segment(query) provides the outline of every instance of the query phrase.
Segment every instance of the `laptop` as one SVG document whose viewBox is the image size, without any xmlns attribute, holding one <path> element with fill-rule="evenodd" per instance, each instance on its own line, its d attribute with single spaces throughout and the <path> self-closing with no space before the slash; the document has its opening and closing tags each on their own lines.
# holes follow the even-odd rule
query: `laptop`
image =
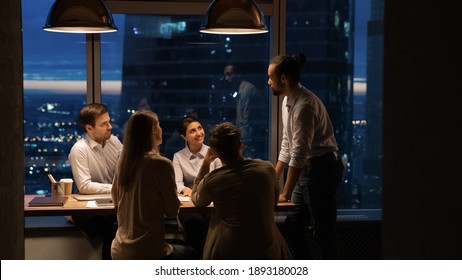
<svg viewBox="0 0 462 280">
<path fill-rule="evenodd" d="M 90 195 L 80 194 L 73 194 L 72 197 L 79 201 L 89 201 L 99 199 L 112 199 L 112 198 L 111 194 L 94 194 Z"/>
</svg>

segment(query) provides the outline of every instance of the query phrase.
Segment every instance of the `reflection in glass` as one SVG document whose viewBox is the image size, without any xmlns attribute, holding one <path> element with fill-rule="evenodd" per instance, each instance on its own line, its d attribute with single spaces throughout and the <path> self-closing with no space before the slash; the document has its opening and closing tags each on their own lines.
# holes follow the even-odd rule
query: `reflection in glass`
<svg viewBox="0 0 462 280">
<path fill-rule="evenodd" d="M 382 60 L 383 33 L 380 22 L 383 12 L 382 8 L 383 0 L 369 1 L 335 0 L 326 5 L 324 1 L 312 0 L 303 1 L 287 0 L 286 42 L 286 54 L 301 52 L 307 56 L 307 62 L 303 70 L 301 82 L 323 100 L 330 115 L 345 168 L 342 186 L 337 193 L 338 208 L 381 208 L 381 198 L 382 184 L 380 168 L 382 159 L 381 104 L 381 78 Z M 375 46 L 368 49 L 366 37 Z M 366 105 L 366 84 L 368 89 L 367 94 L 370 101 Z M 371 21 L 370 16 L 372 12 L 376 18 Z M 381 74 L 368 75 L 375 71 Z M 368 120 L 374 120 L 369 125 Z"/>
<path fill-rule="evenodd" d="M 117 126 L 123 131 L 124 123 L 133 112 L 141 108 L 148 108 L 156 112 L 159 116 L 163 130 L 164 140 L 160 151 L 171 160 L 174 153 L 183 148 L 185 144 L 175 131 L 180 118 L 186 114 L 194 114 L 200 119 L 206 130 L 218 123 L 229 121 L 236 123 L 251 139 L 245 143 L 245 155 L 251 157 L 268 159 L 268 125 L 269 97 L 266 84 L 266 70 L 269 57 L 269 36 L 265 34 L 250 36 L 233 36 L 202 34 L 197 31 L 201 23 L 202 16 L 165 16 L 143 15 L 125 15 L 123 28 L 118 31 L 124 35 L 118 40 L 123 46 L 123 53 L 111 53 L 106 47 L 115 42 L 102 43 L 102 72 L 110 71 L 108 64 L 113 59 L 122 58 L 121 89 L 119 105 L 113 103 L 112 108 L 119 107 L 118 118 Z M 226 79 L 224 67 L 231 64 L 235 66 L 236 71 L 232 82 Z M 115 97 L 106 94 L 103 87 L 102 101 L 107 104 Z M 245 114 L 246 121 L 242 121 L 243 117 L 237 117 Z M 250 93 L 246 88 L 253 87 Z M 103 86 L 106 81 L 103 75 Z M 248 102 L 250 107 L 244 108 Z"/>
</svg>

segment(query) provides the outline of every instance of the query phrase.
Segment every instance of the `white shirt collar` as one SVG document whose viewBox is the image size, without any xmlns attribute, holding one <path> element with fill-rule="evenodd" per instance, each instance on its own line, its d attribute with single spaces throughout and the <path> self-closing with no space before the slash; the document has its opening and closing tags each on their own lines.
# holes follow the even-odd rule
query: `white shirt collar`
<svg viewBox="0 0 462 280">
<path fill-rule="evenodd" d="M 97 146 L 99 145 L 101 147 L 103 146 L 97 142 L 93 139 L 87 134 L 85 135 L 85 139 L 89 144 L 89 146 L 93 149 Z"/>
</svg>

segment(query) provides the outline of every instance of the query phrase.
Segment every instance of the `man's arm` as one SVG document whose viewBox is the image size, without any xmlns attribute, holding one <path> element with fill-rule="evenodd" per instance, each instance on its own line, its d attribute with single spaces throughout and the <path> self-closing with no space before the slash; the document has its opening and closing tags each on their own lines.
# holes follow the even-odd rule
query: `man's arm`
<svg viewBox="0 0 462 280">
<path fill-rule="evenodd" d="M 284 170 L 287 165 L 287 163 L 280 160 L 278 160 L 275 167 L 276 173 L 277 178 L 279 179 L 281 175 L 282 175 Z"/>
<path fill-rule="evenodd" d="M 279 196 L 279 202 L 285 202 L 291 199 L 292 193 L 295 187 L 296 182 L 297 182 L 301 172 L 302 168 L 297 168 L 290 166 L 289 165 L 287 176 L 285 179 L 285 183 L 282 192 Z M 283 174 L 284 170 L 287 165 L 288 164 L 284 162 L 279 160 L 278 161 L 275 168 L 277 177 L 278 178 Z"/>
<path fill-rule="evenodd" d="M 279 197 L 279 202 L 285 202 L 290 200 L 294 189 L 302 170 L 302 168 L 298 168 L 290 166 L 289 165 L 288 171 L 283 190 Z"/>
<path fill-rule="evenodd" d="M 210 165 L 217 157 L 214 151 L 210 148 L 209 148 L 203 162 L 198 174 L 195 178 L 191 196 L 192 201 L 195 206 L 204 207 L 210 204 L 212 201 L 210 197 L 206 191 L 203 180 L 204 176 L 209 173 Z"/>
</svg>

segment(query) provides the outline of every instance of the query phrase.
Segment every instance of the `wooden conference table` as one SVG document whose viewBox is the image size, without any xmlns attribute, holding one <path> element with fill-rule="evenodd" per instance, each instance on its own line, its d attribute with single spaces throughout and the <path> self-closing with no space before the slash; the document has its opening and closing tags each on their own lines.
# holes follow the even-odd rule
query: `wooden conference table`
<svg viewBox="0 0 462 280">
<path fill-rule="evenodd" d="M 37 196 L 44 196 L 42 195 L 24 195 L 24 216 L 60 216 L 83 215 L 96 215 L 115 214 L 115 210 L 113 206 L 91 207 L 87 207 L 88 201 L 76 200 L 72 195 L 68 195 L 68 199 L 63 206 L 36 206 L 32 207 L 28 205 L 30 200 Z M 209 211 L 214 206 L 202 207 L 195 207 L 191 201 L 181 201 L 180 212 L 190 212 Z M 282 212 L 291 210 L 294 205 L 290 202 L 284 202 L 277 205 L 274 212 Z"/>
</svg>

